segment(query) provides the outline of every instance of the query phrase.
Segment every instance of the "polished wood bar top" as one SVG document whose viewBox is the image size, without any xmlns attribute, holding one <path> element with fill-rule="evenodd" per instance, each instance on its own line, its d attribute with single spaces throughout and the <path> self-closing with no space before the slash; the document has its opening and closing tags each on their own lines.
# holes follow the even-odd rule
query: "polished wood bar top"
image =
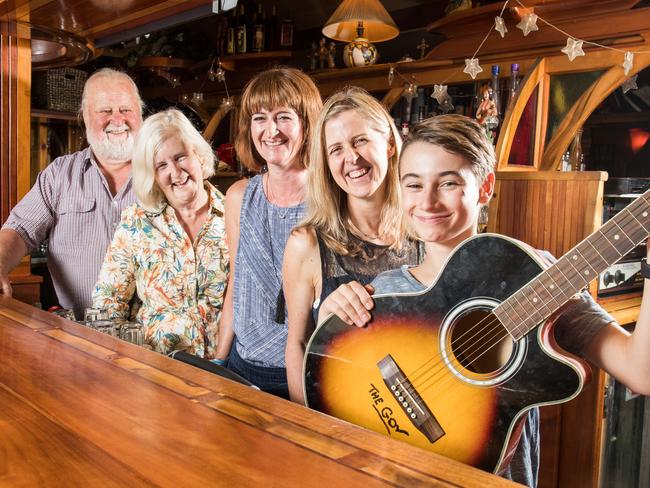
<svg viewBox="0 0 650 488">
<path fill-rule="evenodd" d="M 349 486 L 354 487 L 385 486 L 516 486 L 506 480 L 225 379 L 98 332 L 0 295 L 0 486 Z"/>
</svg>

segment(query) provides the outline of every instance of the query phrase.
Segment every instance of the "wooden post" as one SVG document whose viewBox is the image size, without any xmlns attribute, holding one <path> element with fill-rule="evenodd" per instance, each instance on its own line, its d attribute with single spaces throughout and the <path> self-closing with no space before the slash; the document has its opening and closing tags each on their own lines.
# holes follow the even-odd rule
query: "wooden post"
<svg viewBox="0 0 650 488">
<path fill-rule="evenodd" d="M 20 31 L 26 27 L 3 21 L 0 25 L 0 139 L 2 143 L 0 147 L 0 221 L 5 222 L 11 210 L 30 188 L 30 137 L 31 93 L 31 47 L 28 34 Z M 41 277 L 30 275 L 30 260 L 27 256 L 14 270 L 11 274 L 15 297 L 30 303 L 39 303 Z"/>
</svg>

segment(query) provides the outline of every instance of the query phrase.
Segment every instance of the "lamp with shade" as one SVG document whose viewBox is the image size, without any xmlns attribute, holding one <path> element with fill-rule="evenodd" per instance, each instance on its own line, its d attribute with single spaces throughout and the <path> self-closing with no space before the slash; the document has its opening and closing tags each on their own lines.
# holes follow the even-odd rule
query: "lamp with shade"
<svg viewBox="0 0 650 488">
<path fill-rule="evenodd" d="M 395 38 L 399 33 L 399 29 L 379 0 L 343 0 L 326 23 L 322 30 L 323 34 L 331 39 L 350 42 L 345 46 L 343 53 L 343 59 L 346 66 L 351 67 L 372 65 L 376 62 L 378 54 L 376 48 L 371 42 L 381 42 Z"/>
</svg>

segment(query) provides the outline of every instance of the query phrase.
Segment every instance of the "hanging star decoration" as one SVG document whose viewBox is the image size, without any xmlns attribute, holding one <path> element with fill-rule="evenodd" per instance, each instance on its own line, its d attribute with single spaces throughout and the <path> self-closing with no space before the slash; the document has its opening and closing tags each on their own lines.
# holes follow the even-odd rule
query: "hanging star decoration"
<svg viewBox="0 0 650 488">
<path fill-rule="evenodd" d="M 566 54 L 570 61 L 573 61 L 576 57 L 581 56 L 586 56 L 582 48 L 583 42 L 582 40 L 578 40 L 570 37 L 568 37 L 566 46 L 560 51 Z"/>
<path fill-rule="evenodd" d="M 515 26 L 522 30 L 524 36 L 526 36 L 532 31 L 537 31 L 538 27 L 536 24 L 538 17 L 535 13 L 528 13 L 523 16 L 521 21 Z"/>
<path fill-rule="evenodd" d="M 638 75 L 634 75 L 634 76 L 625 81 L 621 86 L 623 93 L 627 93 L 629 91 L 634 89 L 634 90 L 638 89 L 637 80 Z"/>
<path fill-rule="evenodd" d="M 501 37 L 504 38 L 505 34 L 508 30 L 506 26 L 503 18 L 499 16 L 498 16 L 496 17 L 495 18 L 495 30 L 500 33 Z"/>
<path fill-rule="evenodd" d="M 624 57 L 624 61 L 622 65 L 624 69 L 624 74 L 627 76 L 633 66 L 633 62 L 634 56 L 632 52 L 626 51 Z"/>
<path fill-rule="evenodd" d="M 394 67 L 390 67 L 388 74 L 388 83 L 391 87 L 394 80 L 395 71 Z"/>
<path fill-rule="evenodd" d="M 211 81 L 217 81 L 223 83 L 225 80 L 225 72 L 222 67 L 220 61 L 218 61 L 216 70 L 214 64 L 214 60 L 211 66 L 208 71 L 208 79 Z"/>
<path fill-rule="evenodd" d="M 469 74 L 473 80 L 475 79 L 478 73 L 482 72 L 483 70 L 479 65 L 479 60 L 476 58 L 465 58 L 465 67 L 462 72 Z"/>
<path fill-rule="evenodd" d="M 435 86 L 434 84 L 434 90 L 432 94 L 430 96 L 436 100 L 439 104 L 443 104 L 444 100 L 448 98 L 449 98 L 449 96 L 447 92 L 449 86 L 445 85 L 440 85 L 436 84 Z"/>
</svg>

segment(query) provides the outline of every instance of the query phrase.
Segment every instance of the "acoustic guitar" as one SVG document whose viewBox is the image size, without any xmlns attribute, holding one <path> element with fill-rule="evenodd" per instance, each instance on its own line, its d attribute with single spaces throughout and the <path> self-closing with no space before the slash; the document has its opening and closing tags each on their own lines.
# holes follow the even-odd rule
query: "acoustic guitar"
<svg viewBox="0 0 650 488">
<path fill-rule="evenodd" d="M 308 344 L 304 362 L 305 396 L 309 407 L 479 468 L 498 473 L 505 467 L 518 442 L 521 425 L 528 410 L 536 406 L 565 402 L 578 395 L 590 372 L 585 363 L 563 351 L 554 341 L 553 326 L 558 313 L 573 296 L 650 234 L 650 192 L 646 192 L 547 269 L 533 249 L 515 240 L 494 234 L 481 234 L 464 241 L 449 257 L 435 283 L 421 293 L 376 296 L 371 322 L 364 328 L 349 326 L 333 314 L 317 328 Z"/>
</svg>

